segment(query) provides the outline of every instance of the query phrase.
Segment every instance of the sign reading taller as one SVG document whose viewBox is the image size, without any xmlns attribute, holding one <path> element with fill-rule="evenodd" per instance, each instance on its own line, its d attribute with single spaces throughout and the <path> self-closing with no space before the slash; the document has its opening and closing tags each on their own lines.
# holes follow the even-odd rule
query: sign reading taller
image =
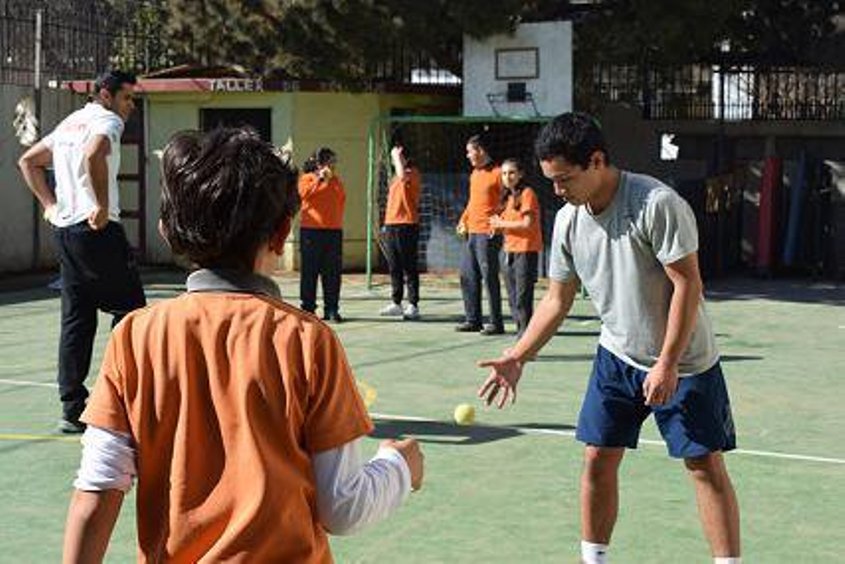
<svg viewBox="0 0 845 564">
<path fill-rule="evenodd" d="M 519 24 L 513 34 L 500 34 L 480 40 L 464 35 L 463 50 L 463 115 L 468 116 L 501 116 L 522 117 L 551 116 L 572 110 L 573 86 L 572 59 L 572 27 L 570 22 L 556 21 L 550 22 Z"/>
</svg>

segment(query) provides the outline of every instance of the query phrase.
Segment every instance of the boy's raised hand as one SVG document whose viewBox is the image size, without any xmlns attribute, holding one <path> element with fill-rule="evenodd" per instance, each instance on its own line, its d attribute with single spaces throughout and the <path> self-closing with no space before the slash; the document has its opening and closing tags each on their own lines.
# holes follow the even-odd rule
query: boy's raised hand
<svg viewBox="0 0 845 564">
<path fill-rule="evenodd" d="M 511 404 L 516 402 L 516 387 L 522 373 L 522 363 L 509 355 L 507 351 L 497 359 L 482 360 L 477 363 L 479 367 L 490 368 L 490 374 L 478 390 L 478 397 L 482 398 L 488 406 L 495 403 L 501 410 L 510 398 Z M 497 401 L 500 391 L 501 395 Z"/>
</svg>

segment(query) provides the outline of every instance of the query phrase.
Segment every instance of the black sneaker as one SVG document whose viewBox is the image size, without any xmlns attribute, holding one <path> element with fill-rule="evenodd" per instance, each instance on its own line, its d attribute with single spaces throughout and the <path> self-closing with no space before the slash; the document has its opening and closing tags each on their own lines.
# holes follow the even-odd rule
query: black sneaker
<svg viewBox="0 0 845 564">
<path fill-rule="evenodd" d="M 344 321 L 341 315 L 337 312 L 331 312 L 333 313 L 326 314 L 323 318 L 324 321 L 335 323 L 341 323 Z"/>
<path fill-rule="evenodd" d="M 484 327 L 479 330 L 480 334 L 485 336 L 502 335 L 505 333 L 503 326 L 491 324 L 485 324 Z"/>
<path fill-rule="evenodd" d="M 66 434 L 82 434 L 86 429 L 86 424 L 78 420 L 72 420 L 65 418 L 61 418 L 57 426 L 57 431 Z"/>
<path fill-rule="evenodd" d="M 478 332 L 482 328 L 480 324 L 473 323 L 466 321 L 461 323 L 455 327 L 455 331 L 460 332 Z"/>
</svg>

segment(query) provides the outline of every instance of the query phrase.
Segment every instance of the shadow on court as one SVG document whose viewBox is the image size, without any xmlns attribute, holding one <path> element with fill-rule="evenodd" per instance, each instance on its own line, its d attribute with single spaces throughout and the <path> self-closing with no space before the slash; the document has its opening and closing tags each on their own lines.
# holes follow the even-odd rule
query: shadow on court
<svg viewBox="0 0 845 564">
<path fill-rule="evenodd" d="M 59 299 L 61 295 L 60 279 L 56 271 L 4 275 L 0 275 L 0 306 L 48 300 Z M 184 292 L 184 283 L 188 275 L 186 271 L 176 268 L 154 267 L 152 268 L 141 268 L 140 274 L 147 298 L 151 299 L 172 297 Z"/>
<path fill-rule="evenodd" d="M 720 362 L 733 362 L 754 361 L 763 360 L 764 357 L 757 355 L 736 355 L 727 354 L 723 355 L 720 355 Z"/>
<path fill-rule="evenodd" d="M 8 290 L 0 289 L 0 306 L 36 302 L 46 300 L 59 299 L 60 293 L 46 287 L 46 281 L 44 287 L 35 287 L 25 290 Z"/>
<path fill-rule="evenodd" d="M 583 362 L 592 361 L 595 355 L 591 354 L 539 354 L 536 359 L 531 362 Z"/>
<path fill-rule="evenodd" d="M 391 363 L 417 359 L 426 356 L 438 355 L 452 351 L 468 348 L 477 348 L 478 342 L 465 342 L 453 345 L 436 348 L 430 348 L 424 351 L 413 351 L 409 353 L 363 362 L 353 363 L 353 370 L 359 370 L 366 367 L 379 366 Z"/>
<path fill-rule="evenodd" d="M 556 334 L 556 336 L 579 337 L 600 337 L 600 331 L 581 331 L 563 330 L 559 330 Z"/>
<path fill-rule="evenodd" d="M 567 315 L 566 320 L 569 321 L 600 321 L 600 318 L 596 315 L 576 315 Z"/>
<path fill-rule="evenodd" d="M 520 424 L 508 427 L 499 427 L 480 425 L 461 426 L 453 423 L 436 421 L 413 421 L 389 419 L 375 420 L 375 430 L 371 436 L 379 439 L 400 438 L 410 436 L 417 438 L 421 443 L 431 443 L 462 446 L 488 443 L 518 437 L 526 434 L 516 427 L 527 430 L 574 431 L 576 427 L 566 424 L 532 423 Z"/>
<path fill-rule="evenodd" d="M 343 301 L 356 302 L 377 302 L 381 305 L 379 307 L 386 305 L 390 303 L 390 298 L 383 295 L 371 294 L 372 295 L 354 293 L 347 296 L 343 294 L 341 297 Z M 460 297 L 445 296 L 422 296 L 420 300 L 420 307 L 424 307 L 426 303 L 457 303 L 460 301 Z"/>
<path fill-rule="evenodd" d="M 567 424 L 531 423 L 527 423 L 523 424 L 518 424 L 514 426 L 527 429 L 537 429 L 559 431 L 570 431 L 574 432 L 577 428 L 575 426 Z"/>
<path fill-rule="evenodd" d="M 412 436 L 418 439 L 420 443 L 432 443 L 457 446 L 483 444 L 516 437 L 523 434 L 514 429 L 480 426 L 461 426 L 451 423 L 432 421 L 410 421 L 386 419 L 375 421 L 375 429 L 371 436 L 379 439 L 400 438 Z"/>
<path fill-rule="evenodd" d="M 769 279 L 746 277 L 748 278 L 734 278 L 714 281 L 707 284 L 706 299 L 713 302 L 743 300 L 757 300 L 761 299 L 784 302 L 792 302 L 837 305 L 845 305 L 845 284 L 833 281 L 814 281 L 806 279 Z"/>
<path fill-rule="evenodd" d="M 464 317 L 451 314 L 423 314 L 419 319 L 413 320 L 405 320 L 399 316 L 381 316 L 376 313 L 372 315 L 356 315 L 344 316 L 344 321 L 369 322 L 382 323 L 386 324 L 401 323 L 410 325 L 423 324 L 445 324 L 456 325 L 462 321 Z M 343 300 L 347 302 L 353 300 Z"/>
<path fill-rule="evenodd" d="M 545 355 L 541 354 L 532 362 L 571 362 L 592 361 L 594 358 L 594 354 L 551 354 Z M 720 361 L 725 363 L 763 360 L 764 357 L 757 355 L 725 354 L 720 356 Z"/>
</svg>

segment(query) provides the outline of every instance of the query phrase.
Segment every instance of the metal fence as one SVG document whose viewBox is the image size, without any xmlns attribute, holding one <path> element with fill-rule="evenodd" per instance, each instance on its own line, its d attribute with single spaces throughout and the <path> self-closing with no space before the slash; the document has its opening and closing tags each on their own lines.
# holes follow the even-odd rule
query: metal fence
<svg viewBox="0 0 845 564">
<path fill-rule="evenodd" d="M 587 97 L 594 100 L 627 102 L 640 106 L 644 119 L 736 120 L 845 120 L 845 72 L 801 67 L 767 67 L 697 64 L 677 68 L 654 70 L 632 65 L 596 65 L 590 70 L 585 82 Z"/>
<path fill-rule="evenodd" d="M 461 86 L 460 70 L 455 74 L 446 69 L 431 57 L 420 51 L 402 43 L 394 43 L 385 50 L 382 58 L 368 62 L 367 75 L 371 81 L 398 84 L 449 86 Z M 448 52 L 447 58 L 455 64 L 460 65 L 462 50 L 462 44 L 458 43 L 449 45 L 443 50 Z"/>
<path fill-rule="evenodd" d="M 162 1 L 138 1 L 108 2 L 93 0 L 77 0 L 70 2 L 52 2 L 33 0 L 3 0 L 0 8 L 0 83 L 26 86 L 34 84 L 37 32 L 37 12 L 41 13 L 41 75 L 43 84 L 82 77 L 91 77 L 106 68 L 115 66 L 139 73 L 170 65 L 161 35 L 156 28 L 156 12 L 165 9 Z"/>
<path fill-rule="evenodd" d="M 33 85 L 35 71 L 36 14 L 39 10 L 42 15 L 41 33 L 42 43 L 41 69 L 42 83 L 47 84 L 64 80 L 91 77 L 109 67 L 119 67 L 140 74 L 168 67 L 181 61 L 174 61 L 167 48 L 163 26 L 167 16 L 167 2 L 163 0 L 69 0 L 60 1 L 34 0 L 0 0 L 0 84 Z M 382 83 L 447 86 L 460 84 L 460 77 L 444 69 L 430 57 L 407 45 L 396 44 L 385 50 L 382 57 L 367 62 L 365 75 L 371 82 Z M 461 45 L 457 44 L 447 49 L 450 60 L 460 62 Z M 304 77 L 300 79 L 320 79 L 325 77 Z"/>
</svg>

